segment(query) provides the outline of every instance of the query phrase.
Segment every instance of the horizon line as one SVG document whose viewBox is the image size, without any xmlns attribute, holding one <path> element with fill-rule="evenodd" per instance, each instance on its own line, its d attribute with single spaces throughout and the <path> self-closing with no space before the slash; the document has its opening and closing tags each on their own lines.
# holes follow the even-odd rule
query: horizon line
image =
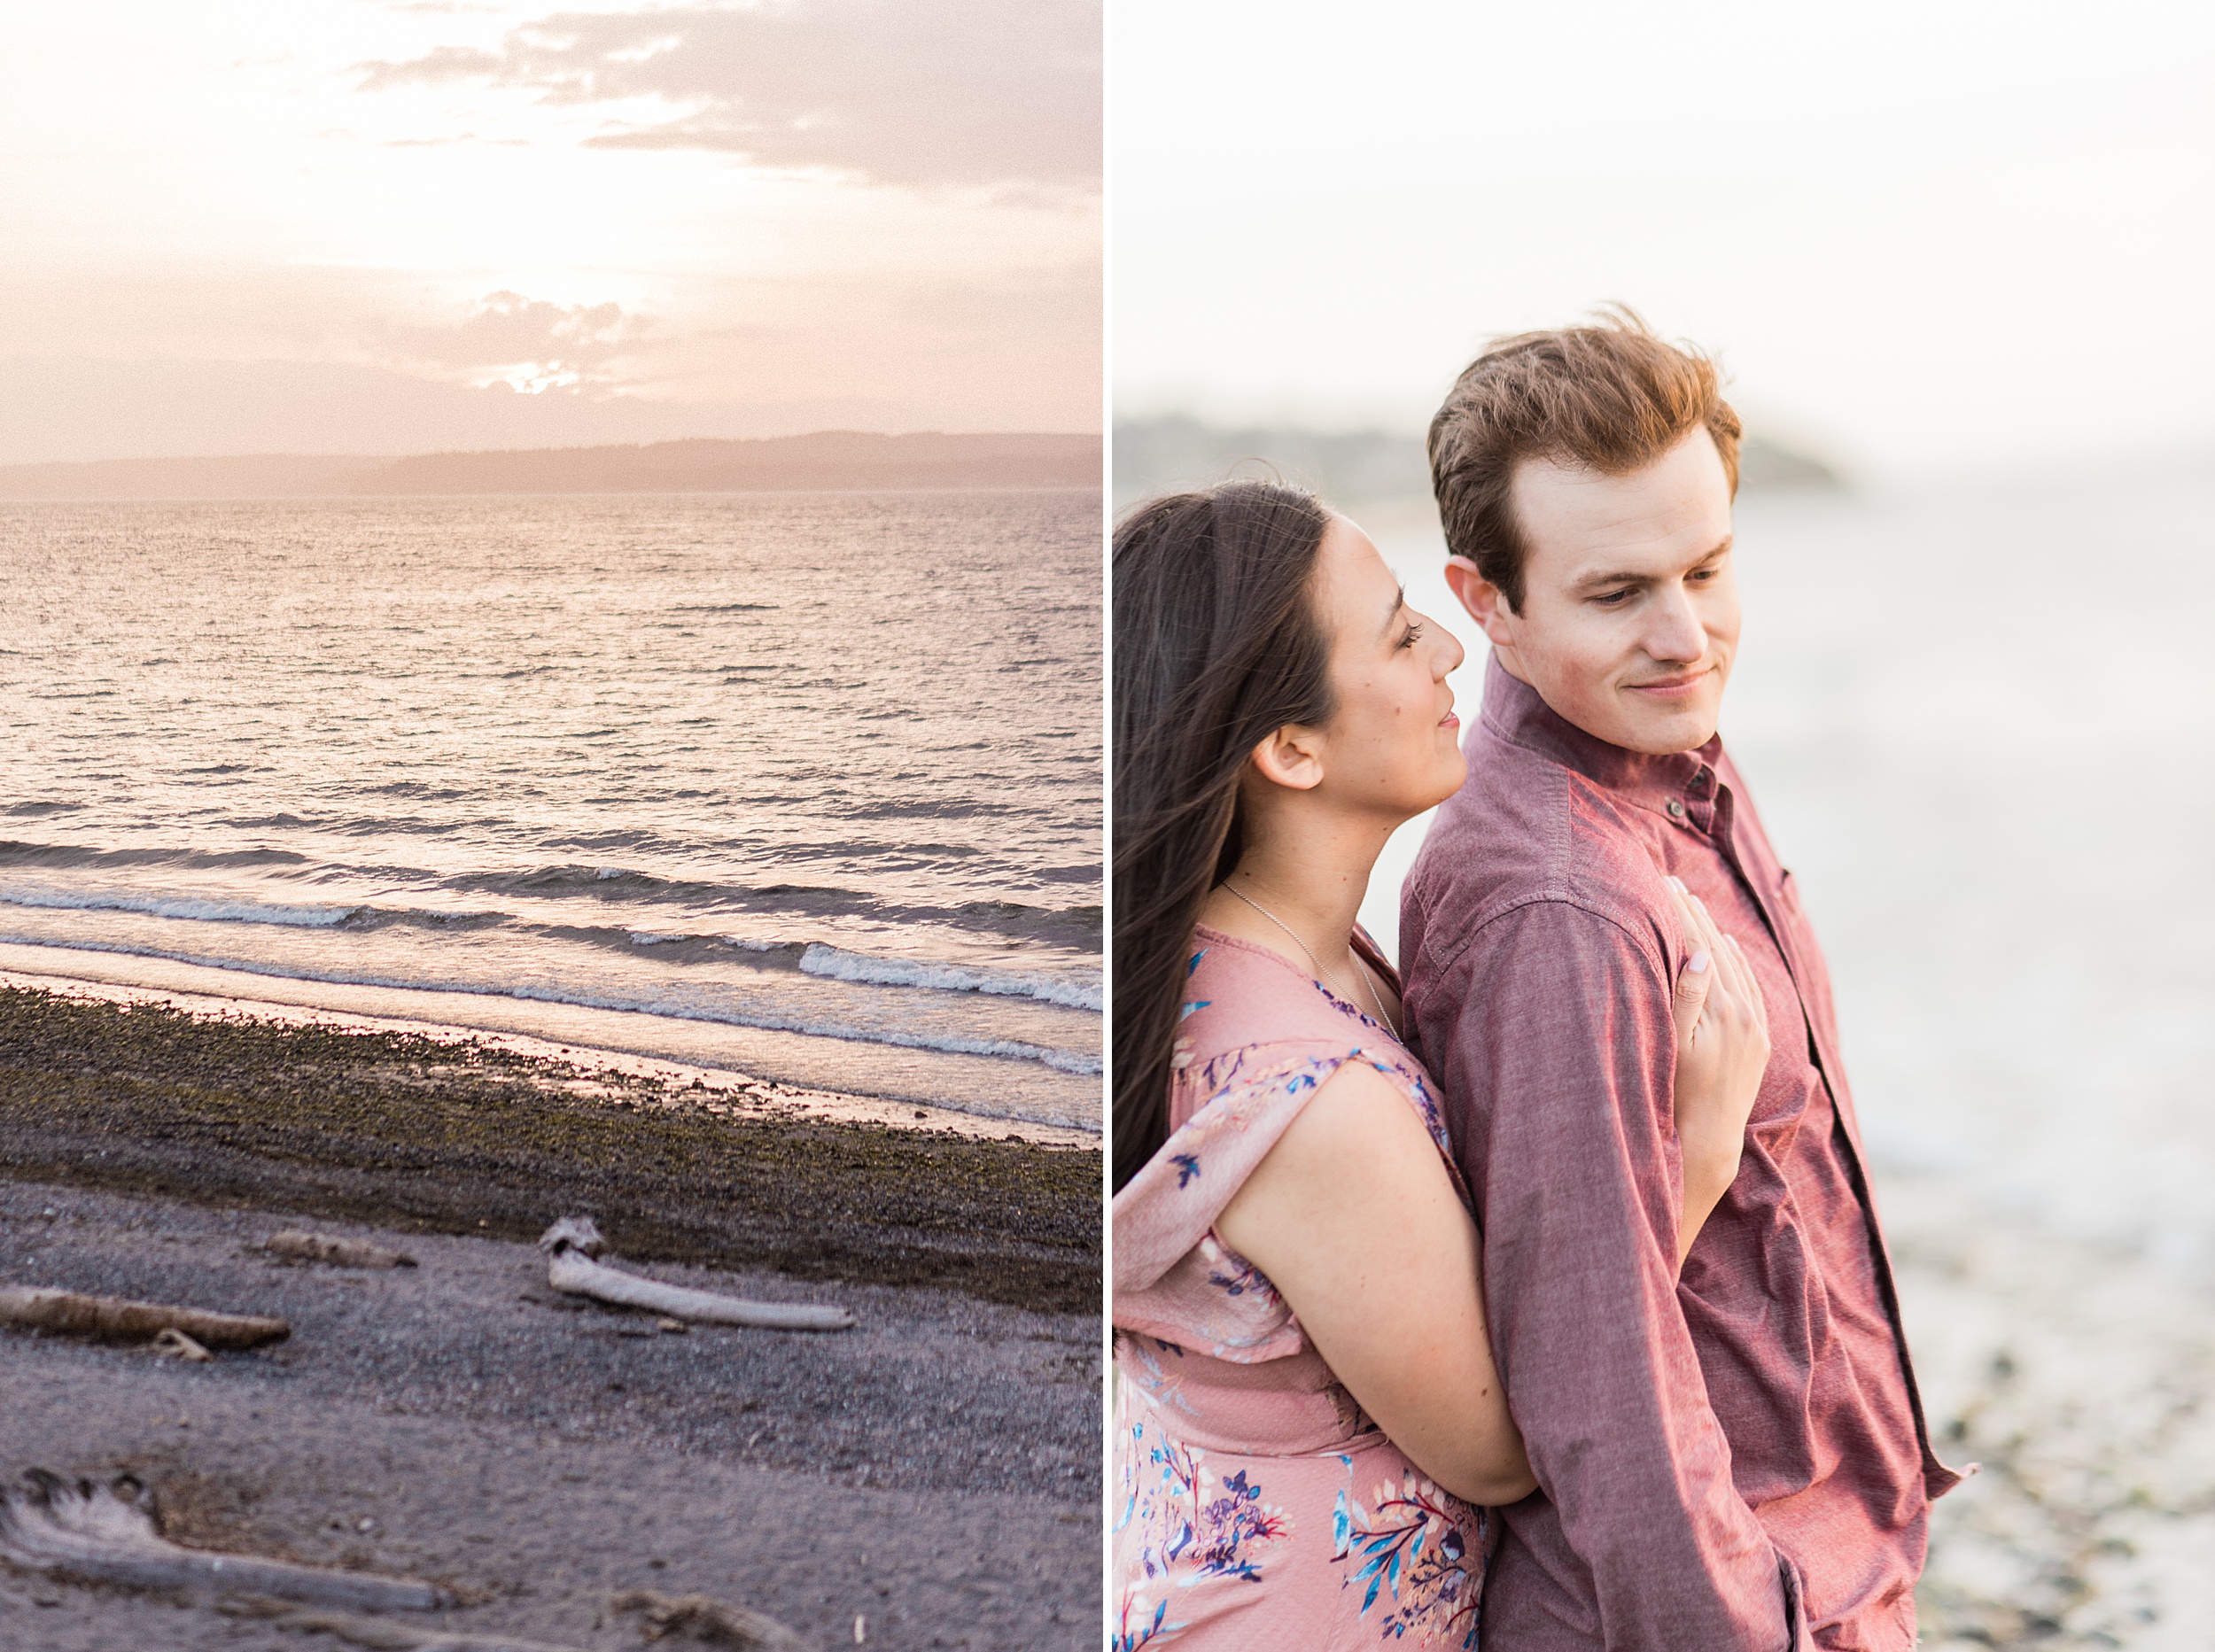
<svg viewBox="0 0 2215 1652">
<path fill-rule="evenodd" d="M 262 461 L 389 461 L 422 458 L 602 452 L 626 449 L 638 451 L 696 443 L 734 445 L 796 441 L 830 436 L 866 436 L 894 440 L 913 437 L 993 438 L 1021 437 L 1106 441 L 1107 432 L 1100 430 L 918 430 L 890 431 L 827 426 L 814 430 L 758 437 L 676 437 L 645 442 L 594 442 L 520 447 L 444 447 L 383 452 L 337 451 L 310 452 L 270 451 L 219 454 L 144 454 L 91 459 L 0 460 L 0 471 L 105 465 Z"/>
</svg>

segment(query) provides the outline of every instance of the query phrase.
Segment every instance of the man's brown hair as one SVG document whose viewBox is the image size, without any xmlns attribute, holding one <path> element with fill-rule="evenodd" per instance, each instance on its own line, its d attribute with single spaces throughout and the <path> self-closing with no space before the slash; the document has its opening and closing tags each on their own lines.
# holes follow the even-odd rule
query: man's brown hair
<svg viewBox="0 0 2215 1652">
<path fill-rule="evenodd" d="M 1703 353 L 1659 339 L 1634 311 L 1614 306 L 1597 324 L 1496 339 L 1459 376 L 1431 424 L 1426 446 L 1449 552 L 1469 558 L 1516 611 L 1521 608 L 1527 547 L 1511 507 L 1515 466 L 1530 458 L 1568 461 L 1613 477 L 1629 474 L 1653 461 L 1694 430 L 1705 427 L 1715 443 L 1735 498 L 1741 423 L 1720 394 L 1716 368 Z"/>
</svg>

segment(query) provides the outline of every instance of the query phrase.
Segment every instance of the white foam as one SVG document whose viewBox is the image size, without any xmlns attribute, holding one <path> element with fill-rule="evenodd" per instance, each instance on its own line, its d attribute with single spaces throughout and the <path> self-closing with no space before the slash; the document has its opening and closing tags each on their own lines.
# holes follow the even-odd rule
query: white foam
<svg viewBox="0 0 2215 1652">
<path fill-rule="evenodd" d="M 802 955 L 799 967 L 805 973 L 862 984 L 926 988 L 938 990 L 1029 997 L 1066 1007 L 1100 1012 L 1103 1007 L 1103 985 L 1098 976 L 1067 977 L 1040 973 L 997 970 L 985 966 L 945 965 L 855 953 L 819 942 L 811 944 Z"/>
<path fill-rule="evenodd" d="M 333 927 L 364 909 L 357 904 L 284 904 L 217 899 L 167 894 L 65 890 L 46 886 L 0 885 L 0 904 L 57 910 L 123 911 L 190 921 L 258 923 L 288 927 Z"/>
<path fill-rule="evenodd" d="M 74 937 L 65 940 L 31 935 L 0 934 L 0 942 L 73 949 L 157 958 L 272 978 L 309 980 L 332 984 L 500 997 L 648 1015 L 668 1020 L 698 1021 L 929 1051 L 1032 1061 L 1063 1073 L 1089 1076 L 1104 1071 L 1100 1056 L 1013 1040 L 890 1027 L 872 1027 L 842 1020 L 789 1015 L 772 1011 L 731 1008 L 548 986 L 520 985 L 502 989 L 478 983 L 362 971 L 317 969 L 149 946 L 135 946 Z"/>
</svg>

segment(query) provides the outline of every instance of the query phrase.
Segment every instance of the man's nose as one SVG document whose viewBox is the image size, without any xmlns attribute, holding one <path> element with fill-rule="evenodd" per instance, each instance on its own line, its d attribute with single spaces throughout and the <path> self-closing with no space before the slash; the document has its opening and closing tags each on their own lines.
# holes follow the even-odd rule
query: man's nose
<svg viewBox="0 0 2215 1652">
<path fill-rule="evenodd" d="M 1650 624 L 1643 643 L 1645 652 L 1657 661 L 1690 663 L 1698 661 L 1706 652 L 1706 634 L 1686 593 L 1681 587 L 1670 589 L 1649 609 Z"/>
</svg>

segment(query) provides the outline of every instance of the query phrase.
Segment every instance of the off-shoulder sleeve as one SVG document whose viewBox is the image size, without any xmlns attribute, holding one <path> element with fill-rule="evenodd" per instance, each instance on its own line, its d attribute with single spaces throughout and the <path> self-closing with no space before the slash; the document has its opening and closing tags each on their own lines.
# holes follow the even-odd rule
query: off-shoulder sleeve
<svg viewBox="0 0 2215 1652">
<path fill-rule="evenodd" d="M 1395 1065 L 1353 1048 L 1277 1045 L 1234 1050 L 1179 1074 L 1178 1084 L 1196 1086 L 1207 1098 L 1112 1201 L 1114 1324 L 1237 1363 L 1255 1363 L 1299 1353 L 1306 1343 L 1294 1315 L 1265 1276 L 1212 1234 L 1216 1219 L 1321 1085 L 1349 1060 L 1371 1064 L 1404 1087 L 1408 1080 Z"/>
</svg>

